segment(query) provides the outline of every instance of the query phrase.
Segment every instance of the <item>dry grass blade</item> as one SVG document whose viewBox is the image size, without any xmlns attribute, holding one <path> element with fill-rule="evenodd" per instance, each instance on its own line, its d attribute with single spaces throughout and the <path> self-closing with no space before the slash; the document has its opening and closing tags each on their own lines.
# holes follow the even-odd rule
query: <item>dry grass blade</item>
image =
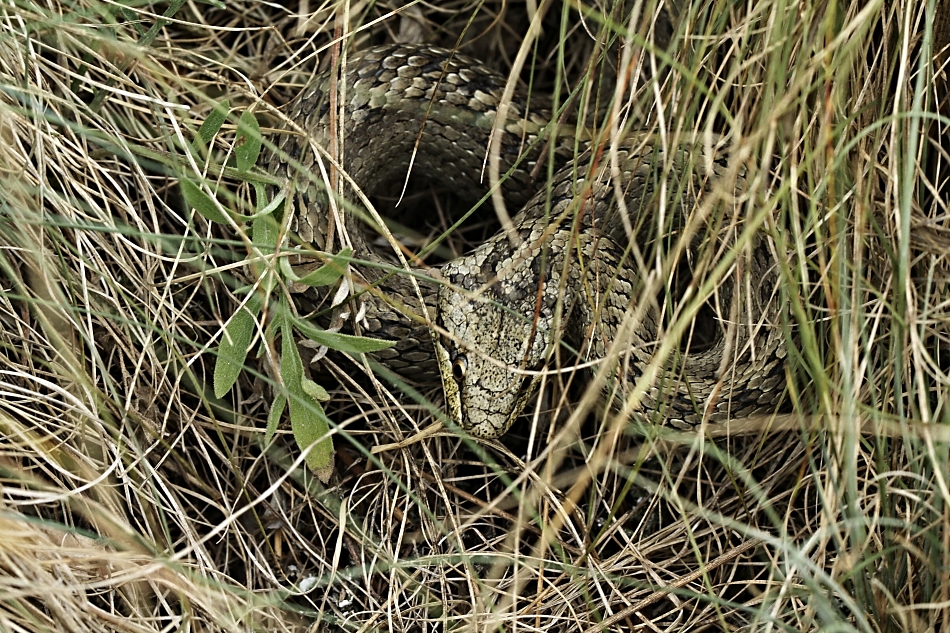
<svg viewBox="0 0 950 633">
<path fill-rule="evenodd" d="M 938 631 L 950 623 L 950 438 L 950 223 L 947 170 L 947 23 L 934 2 L 606 2 L 328 2 L 285 8 L 261 2 L 136 4 L 14 0 L 0 9 L 0 629 L 14 631 L 210 630 L 457 631 L 486 630 L 609 631 L 763 630 Z M 213 396 L 213 354 L 238 304 L 251 242 L 240 223 L 212 224 L 186 206 L 177 183 L 187 177 L 233 213 L 253 214 L 258 191 L 232 166 L 240 113 L 254 111 L 265 135 L 289 124 L 279 114 L 343 40 L 356 49 L 397 39 L 456 47 L 505 72 L 517 62 L 517 81 L 536 101 L 553 94 L 564 125 L 580 120 L 577 144 L 641 129 L 668 146 L 687 136 L 731 139 L 731 178 L 749 183 L 736 216 L 716 218 L 723 233 L 766 236 L 782 281 L 769 295 L 784 308 L 782 328 L 789 339 L 787 410 L 781 419 L 735 420 L 744 433 L 673 434 L 647 424 L 648 412 L 602 407 L 602 395 L 567 351 L 558 354 L 529 413 L 503 440 L 476 444 L 448 430 L 408 440 L 441 412 L 439 386 L 395 384 L 367 363 L 332 357 L 307 367 L 329 390 L 337 469 L 326 487 L 308 473 L 283 417 L 265 444 L 278 352 L 268 345 L 266 310 L 254 329 L 246 368 L 226 398 Z M 742 270 L 742 240 L 731 253 L 691 250 L 688 262 L 712 290 L 729 275 L 745 293 L 759 288 Z M 412 182 L 396 213 L 411 205 L 424 220 L 416 236 L 437 235 L 453 224 L 449 197 Z M 444 248 L 451 256 L 491 233 L 490 218 L 448 235 Z M 674 237 L 645 265 L 673 292 Z M 193 139 L 225 98 L 233 111 L 206 147 Z M 697 301 L 669 314 L 668 331 L 693 336 L 691 316 L 705 307 Z"/>
</svg>

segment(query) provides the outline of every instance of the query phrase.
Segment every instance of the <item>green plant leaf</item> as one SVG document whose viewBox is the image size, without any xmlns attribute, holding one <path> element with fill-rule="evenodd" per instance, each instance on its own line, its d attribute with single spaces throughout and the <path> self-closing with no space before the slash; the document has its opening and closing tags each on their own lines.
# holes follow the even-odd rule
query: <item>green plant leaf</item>
<svg viewBox="0 0 950 633">
<path fill-rule="evenodd" d="M 286 198 L 286 192 L 282 190 L 278 192 L 274 199 L 269 201 L 264 207 L 257 212 L 261 216 L 273 214 L 279 208 Z"/>
<path fill-rule="evenodd" d="M 273 199 L 270 199 L 268 193 L 268 187 L 259 182 L 253 182 L 257 204 L 256 205 L 255 219 L 262 216 L 272 214 L 280 207 L 287 195 L 287 188 L 283 188 L 277 192 Z"/>
<path fill-rule="evenodd" d="M 221 398 L 231 389 L 243 368 L 250 343 L 253 337 L 257 317 L 261 309 L 261 301 L 256 297 L 251 297 L 245 305 L 233 316 L 225 327 L 221 342 L 218 348 L 213 380 L 215 397 Z"/>
<path fill-rule="evenodd" d="M 318 401 L 311 400 L 307 404 L 291 402 L 290 409 L 291 425 L 295 440 L 299 448 L 303 451 L 313 446 L 310 450 L 305 459 L 308 466 L 320 480 L 326 484 L 333 470 L 334 449 L 332 439 L 328 434 L 329 428 L 329 421 Z"/>
<path fill-rule="evenodd" d="M 185 177 L 180 178 L 180 188 L 187 204 L 193 208 L 200 214 L 210 221 L 222 224 L 229 224 L 228 218 L 221 211 L 215 200 L 201 189 L 197 184 Z"/>
<path fill-rule="evenodd" d="M 319 344 L 344 353 L 357 354 L 376 352 L 393 346 L 396 342 L 326 331 L 317 327 L 298 317 L 294 317 L 294 324 L 301 333 L 309 339 Z"/>
<path fill-rule="evenodd" d="M 312 287 L 323 287 L 331 285 L 337 282 L 343 275 L 346 269 L 352 250 L 348 247 L 340 251 L 338 254 L 329 256 L 326 263 L 314 270 L 294 280 L 297 282 Z"/>
<path fill-rule="evenodd" d="M 286 397 L 282 394 L 278 394 L 271 407 L 268 417 L 264 440 L 265 445 L 269 444 L 272 440 L 275 434 L 281 417 L 286 404 Z"/>
<path fill-rule="evenodd" d="M 280 226 L 272 215 L 264 215 L 256 217 L 252 224 L 252 239 L 255 246 L 265 255 L 273 254 L 275 252 L 278 242 Z"/>
<path fill-rule="evenodd" d="M 302 384 L 303 376 L 303 367 L 293 335 L 290 319 L 286 317 L 282 326 L 281 369 L 281 377 L 288 394 L 292 432 L 299 448 L 303 451 L 311 449 L 305 458 L 309 468 L 324 482 L 328 481 L 332 470 L 334 449 L 332 439 L 329 435 L 329 420 L 326 416 L 321 405 L 306 393 Z M 289 314 L 289 310 L 285 309 L 282 313 Z"/>
<path fill-rule="evenodd" d="M 280 368 L 281 380 L 288 391 L 300 390 L 300 383 L 303 377 L 303 367 L 294 338 L 290 318 L 290 312 L 285 304 L 286 300 L 282 296 L 279 309 L 282 320 L 281 332 L 282 338 Z"/>
<path fill-rule="evenodd" d="M 267 257 L 273 254 L 277 247 L 280 227 L 272 215 L 259 216 L 253 221 L 251 234 L 253 243 L 261 257 Z M 256 278 L 260 279 L 263 293 L 270 294 L 278 282 L 276 271 L 254 253 L 249 258 L 251 262 L 251 268 Z"/>
<path fill-rule="evenodd" d="M 316 400 L 322 402 L 330 401 L 330 396 L 326 390 L 319 384 L 309 379 L 304 378 L 302 382 L 303 390 L 310 396 Z"/>
<path fill-rule="evenodd" d="M 256 163 L 260 154 L 262 142 L 259 125 L 255 115 L 249 111 L 245 111 L 241 116 L 239 121 L 235 141 L 236 139 L 235 155 L 237 167 L 241 172 L 248 172 Z"/>
<path fill-rule="evenodd" d="M 198 130 L 198 135 L 195 141 L 203 147 L 207 147 L 212 141 L 224 123 L 230 110 L 229 100 L 226 99 L 215 106 Z"/>
</svg>

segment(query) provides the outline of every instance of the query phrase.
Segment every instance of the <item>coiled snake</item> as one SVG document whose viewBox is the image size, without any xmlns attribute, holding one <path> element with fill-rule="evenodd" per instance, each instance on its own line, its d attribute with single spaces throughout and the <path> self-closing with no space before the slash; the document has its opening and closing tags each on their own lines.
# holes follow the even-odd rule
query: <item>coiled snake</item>
<svg viewBox="0 0 950 633">
<path fill-rule="evenodd" d="M 369 245 L 364 222 L 351 212 L 341 214 L 355 258 L 364 261 L 353 268 L 372 291 L 362 294 L 361 333 L 397 342 L 377 357 L 396 372 L 410 377 L 441 373 L 451 416 L 471 434 L 488 439 L 505 434 L 535 391 L 546 368 L 573 354 L 606 372 L 605 391 L 615 403 L 637 390 L 641 405 L 658 420 L 681 427 L 774 409 L 784 385 L 785 343 L 781 333 L 773 256 L 757 231 L 744 231 L 748 205 L 742 195 L 742 178 L 729 169 L 728 150 L 683 141 L 666 150 L 645 135 L 629 134 L 622 142 L 604 141 L 561 168 L 543 189 L 528 200 L 530 182 L 545 144 L 538 140 L 552 116 L 543 109 L 530 115 L 524 103 L 514 100 L 509 107 L 500 141 L 504 196 L 509 206 L 526 204 L 506 229 L 467 255 L 429 270 L 400 273 Z M 506 79 L 473 59 L 440 48 L 395 44 L 351 56 L 338 83 L 339 128 L 331 134 L 333 73 L 319 75 L 292 105 L 290 116 L 308 135 L 284 134 L 270 164 L 271 171 L 295 181 L 293 228 L 303 240 L 329 250 L 330 205 L 320 175 L 330 164 L 312 146 L 329 147 L 331 137 L 342 143 L 342 170 L 367 192 L 383 182 L 403 182 L 410 170 L 476 200 L 488 190 L 482 166 Z M 695 322 L 705 322 L 705 345 L 685 346 L 690 331 L 668 340 L 683 310 L 694 313 L 703 305 Z M 703 285 L 701 275 L 712 272 L 714 283 Z M 680 248 L 681 258 L 667 256 Z"/>
</svg>

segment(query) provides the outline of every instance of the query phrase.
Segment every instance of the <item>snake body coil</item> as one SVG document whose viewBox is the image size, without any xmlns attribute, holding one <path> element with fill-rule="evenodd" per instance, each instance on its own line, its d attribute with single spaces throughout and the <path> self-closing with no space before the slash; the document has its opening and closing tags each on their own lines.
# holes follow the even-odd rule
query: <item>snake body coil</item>
<svg viewBox="0 0 950 633">
<path fill-rule="evenodd" d="M 775 267 L 763 238 L 747 230 L 741 177 L 731 176 L 725 152 L 685 142 L 665 151 L 641 135 L 631 135 L 607 151 L 586 151 L 558 171 L 548 186 L 527 201 L 508 232 L 504 230 L 471 253 L 424 274 L 399 274 L 367 244 L 364 222 L 351 213 L 342 214 L 355 257 L 368 263 L 356 270 L 373 292 L 364 293 L 363 333 L 397 342 L 377 357 L 395 371 L 411 377 L 441 373 L 452 418 L 474 435 L 490 439 L 506 432 L 538 386 L 545 369 L 571 349 L 582 360 L 604 367 L 605 391 L 615 403 L 632 396 L 661 420 L 681 427 L 774 409 L 783 387 L 785 346 L 778 317 Z M 341 126 L 331 133 L 331 73 L 320 75 L 295 102 L 290 115 L 309 136 L 285 135 L 270 165 L 275 174 L 293 177 L 296 187 L 294 228 L 302 239 L 328 249 L 329 206 L 312 143 L 326 148 L 331 137 L 342 139 L 342 169 L 365 190 L 388 181 L 403 181 L 410 169 L 476 200 L 485 193 L 482 169 L 505 78 L 470 58 L 438 48 L 400 45 L 377 48 L 350 58 L 340 84 Z M 546 111 L 529 114 L 523 102 L 510 105 L 501 140 L 502 188 L 508 205 L 523 204 L 542 143 L 534 143 L 551 117 Z M 691 331 L 671 327 L 703 305 L 708 305 L 704 348 L 679 344 Z M 678 293 L 673 285 L 674 252 L 683 252 L 694 280 Z M 434 349 L 422 304 L 438 332 Z M 702 274 L 711 274 L 715 284 L 702 285 Z"/>
</svg>

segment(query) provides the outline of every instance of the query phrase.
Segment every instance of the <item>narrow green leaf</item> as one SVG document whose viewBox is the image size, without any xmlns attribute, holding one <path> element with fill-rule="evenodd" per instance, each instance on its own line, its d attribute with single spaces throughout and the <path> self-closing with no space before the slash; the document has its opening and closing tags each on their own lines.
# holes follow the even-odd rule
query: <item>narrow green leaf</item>
<svg viewBox="0 0 950 633">
<path fill-rule="evenodd" d="M 198 137 L 194 140 L 201 143 L 203 147 L 207 147 L 212 141 L 226 120 L 230 107 L 229 100 L 226 99 L 215 106 L 198 130 Z"/>
<path fill-rule="evenodd" d="M 214 371 L 213 383 L 215 396 L 221 398 L 231 389 L 243 368 L 249 346 L 254 334 L 256 318 L 261 308 L 261 301 L 255 297 L 251 297 L 247 303 L 233 316 L 225 327 L 221 342 L 218 348 Z"/>
<path fill-rule="evenodd" d="M 285 191 L 279 191 L 273 200 L 269 201 L 265 206 L 257 211 L 257 214 L 262 216 L 272 214 L 280 207 L 286 197 Z M 259 188 L 263 188 L 260 184 L 256 184 Z M 264 199 L 266 202 L 266 196 Z"/>
<path fill-rule="evenodd" d="M 300 278 L 295 273 L 291 264 L 288 258 L 283 257 L 278 260 L 278 266 L 281 273 L 285 279 L 291 282 L 295 282 Z"/>
<path fill-rule="evenodd" d="M 326 390 L 319 384 L 311 380 L 305 378 L 302 382 L 302 388 L 307 394 L 316 400 L 322 402 L 326 402 L 330 400 L 330 396 Z"/>
<path fill-rule="evenodd" d="M 252 112 L 246 111 L 240 116 L 236 137 L 235 155 L 237 167 L 242 172 L 249 171 L 256 163 L 260 154 L 262 144 L 260 130 L 256 117 Z"/>
<path fill-rule="evenodd" d="M 332 469 L 334 451 L 332 439 L 329 435 L 329 421 L 320 404 L 306 393 L 302 384 L 303 378 L 303 366 L 294 339 L 290 319 L 286 316 L 282 327 L 281 376 L 288 393 L 292 431 L 296 442 L 301 450 L 306 450 L 316 443 L 307 455 L 306 461 L 311 470 L 324 482 L 328 480 Z M 284 315 L 289 314 L 289 310 L 284 309 Z"/>
<path fill-rule="evenodd" d="M 268 204 L 269 198 L 267 186 L 259 182 L 252 183 L 255 191 L 256 212 L 262 211 Z"/>
<path fill-rule="evenodd" d="M 278 278 L 276 271 L 266 261 L 262 261 L 259 257 L 267 257 L 273 254 L 276 250 L 279 234 L 279 227 L 273 216 L 258 216 L 253 222 L 251 234 L 253 243 L 257 252 L 250 257 L 251 263 L 250 267 L 256 279 L 260 280 L 263 293 L 268 296 L 278 284 Z"/>
<path fill-rule="evenodd" d="M 117 14 L 134 27 L 139 36 L 143 36 L 146 32 L 142 25 L 142 21 L 140 16 L 127 7 L 122 7 L 118 9 Z"/>
<path fill-rule="evenodd" d="M 269 199 L 268 188 L 264 183 L 258 182 L 254 182 L 256 203 L 255 218 L 274 213 L 280 207 L 287 195 L 287 189 L 283 188 L 277 192 L 273 199 Z"/>
<path fill-rule="evenodd" d="M 279 235 L 279 225 L 273 216 L 269 215 L 256 217 L 252 225 L 252 240 L 255 246 L 264 254 L 273 254 L 277 246 Z"/>
<path fill-rule="evenodd" d="M 327 262 L 315 270 L 295 280 L 299 283 L 314 287 L 322 287 L 332 285 L 342 277 L 344 273 L 352 251 L 350 248 L 344 248 L 340 253 L 330 256 Z"/>
<path fill-rule="evenodd" d="M 280 365 L 281 379 L 286 388 L 292 393 L 300 390 L 300 383 L 303 377 L 303 367 L 294 338 L 290 318 L 290 310 L 284 305 L 286 300 L 282 296 L 280 310 L 283 321 L 281 329 L 282 343 Z"/>
<path fill-rule="evenodd" d="M 200 214 L 210 221 L 222 224 L 228 224 L 228 219 L 220 210 L 215 200 L 201 189 L 198 185 L 183 176 L 180 180 L 181 190 L 187 204 L 193 208 Z"/>
<path fill-rule="evenodd" d="M 325 483 L 332 472 L 334 452 L 332 438 L 327 434 L 329 430 L 329 421 L 324 412 L 321 405 L 315 401 L 311 400 L 307 404 L 291 401 L 290 406 L 291 425 L 295 440 L 299 448 L 303 451 L 313 446 L 306 457 L 307 466 Z M 298 396 L 305 397 L 302 391 Z"/>
<path fill-rule="evenodd" d="M 365 337 L 325 331 L 296 316 L 293 323 L 301 333 L 309 339 L 319 344 L 344 353 L 357 354 L 376 352 L 393 346 L 396 342 Z"/>
<path fill-rule="evenodd" d="M 275 434 L 281 417 L 286 404 L 286 397 L 282 394 L 278 394 L 271 407 L 268 417 L 264 440 L 265 445 L 271 442 Z"/>
</svg>

